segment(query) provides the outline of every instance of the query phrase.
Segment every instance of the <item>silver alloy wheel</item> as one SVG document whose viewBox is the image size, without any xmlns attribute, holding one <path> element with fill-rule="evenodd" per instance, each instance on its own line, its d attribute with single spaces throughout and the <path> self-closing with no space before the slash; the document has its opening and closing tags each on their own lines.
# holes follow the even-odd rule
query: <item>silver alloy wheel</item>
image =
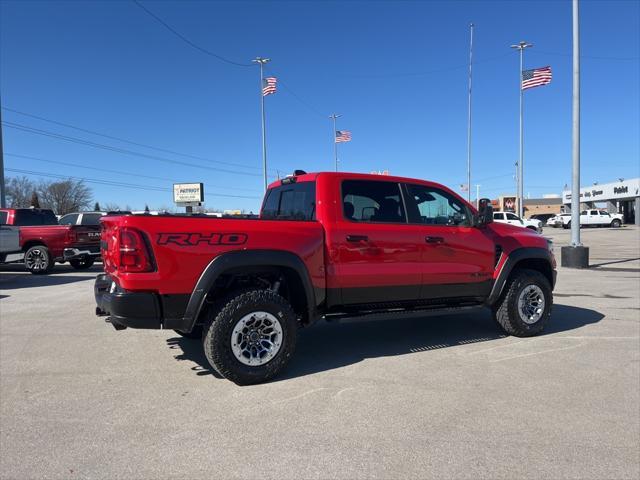
<svg viewBox="0 0 640 480">
<path fill-rule="evenodd" d="M 545 300 L 543 291 L 539 286 L 531 284 L 525 287 L 521 292 L 518 298 L 518 311 L 521 318 L 526 324 L 535 324 L 543 315 L 545 308 Z"/>
<path fill-rule="evenodd" d="M 231 346 L 233 353 L 237 360 L 246 365 L 251 366 L 262 366 L 274 358 L 281 348 L 283 340 L 283 334 L 282 327 L 277 317 L 268 312 L 260 311 L 247 314 L 236 323 L 231 336 Z"/>
<path fill-rule="evenodd" d="M 47 261 L 46 254 L 40 248 L 35 248 L 27 252 L 25 259 L 25 263 L 28 270 L 33 270 L 37 271 L 45 269 L 47 265 Z"/>
</svg>

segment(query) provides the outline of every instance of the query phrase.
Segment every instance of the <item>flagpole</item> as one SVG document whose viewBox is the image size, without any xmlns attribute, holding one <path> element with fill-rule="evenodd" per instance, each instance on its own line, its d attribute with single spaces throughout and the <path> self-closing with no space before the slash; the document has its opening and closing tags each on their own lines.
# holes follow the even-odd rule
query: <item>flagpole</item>
<svg viewBox="0 0 640 480">
<path fill-rule="evenodd" d="M 519 50 L 520 55 L 519 78 L 519 101 L 520 105 L 519 124 L 519 159 L 517 173 L 518 179 L 517 190 L 518 214 L 523 219 L 524 208 L 523 203 L 524 199 L 523 196 L 524 184 L 523 180 L 524 170 L 523 128 L 523 94 L 522 83 L 523 61 L 523 53 L 525 48 L 533 47 L 533 45 L 523 41 L 516 45 L 512 45 L 511 48 L 515 48 Z"/>
<path fill-rule="evenodd" d="M 339 114 L 333 114 L 328 117 L 333 120 L 333 134 L 332 134 L 334 146 L 334 152 L 335 170 L 337 173 L 338 169 L 338 154 L 336 136 L 336 119 L 342 116 Z"/>
<path fill-rule="evenodd" d="M 470 22 L 470 42 L 469 65 L 468 92 L 468 128 L 467 141 L 468 145 L 467 150 L 467 182 L 468 202 L 471 203 L 471 195 L 470 191 L 471 179 L 471 123 L 472 101 L 472 71 L 473 49 L 473 36 L 474 24 Z"/>
<path fill-rule="evenodd" d="M 264 83 L 263 69 L 264 65 L 271 60 L 267 58 L 257 57 L 252 61 L 260 65 L 260 81 L 259 90 L 261 102 L 261 111 L 262 133 L 262 146 L 263 168 L 263 173 L 264 191 L 266 192 L 268 183 L 267 178 L 267 157 L 266 134 L 265 109 L 263 89 L 263 81 Z"/>
</svg>

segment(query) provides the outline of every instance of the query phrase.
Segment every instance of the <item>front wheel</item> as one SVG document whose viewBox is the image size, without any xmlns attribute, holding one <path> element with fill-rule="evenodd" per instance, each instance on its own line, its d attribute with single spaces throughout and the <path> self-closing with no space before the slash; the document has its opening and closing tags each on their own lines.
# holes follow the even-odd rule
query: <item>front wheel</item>
<svg viewBox="0 0 640 480">
<path fill-rule="evenodd" d="M 619 228 L 621 225 L 621 221 L 618 219 L 614 219 L 611 223 L 611 227 L 614 228 Z"/>
<path fill-rule="evenodd" d="M 221 308 L 205 329 L 203 342 L 206 357 L 213 368 L 224 377 L 239 385 L 247 385 L 261 383 L 273 378 L 285 368 L 294 352 L 297 340 L 297 319 L 289 303 L 281 296 L 271 290 L 250 290 L 235 293 L 228 297 Z"/>
<path fill-rule="evenodd" d="M 69 261 L 70 265 L 75 269 L 78 270 L 82 270 L 90 268 L 94 263 L 94 259 L 90 257 L 86 257 L 88 258 L 80 259 L 73 259 Z"/>
<path fill-rule="evenodd" d="M 45 274 L 50 272 L 54 266 L 54 261 L 47 247 L 43 245 L 36 245 L 28 249 L 25 253 L 24 261 L 27 270 L 33 274 Z"/>
<path fill-rule="evenodd" d="M 540 271 L 525 269 L 514 271 L 507 283 L 503 294 L 493 309 L 494 319 L 507 334 L 519 337 L 526 337 L 535 335 L 541 332 L 549 319 L 553 302 L 552 290 L 548 280 Z"/>
</svg>

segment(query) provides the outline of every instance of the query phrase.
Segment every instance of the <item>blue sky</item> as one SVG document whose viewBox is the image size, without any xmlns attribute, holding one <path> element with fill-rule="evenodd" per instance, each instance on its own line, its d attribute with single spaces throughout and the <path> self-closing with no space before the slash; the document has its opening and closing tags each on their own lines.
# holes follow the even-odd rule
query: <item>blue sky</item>
<svg viewBox="0 0 640 480">
<path fill-rule="evenodd" d="M 276 2 L 141 2 L 192 42 L 241 64 L 257 56 L 271 57 L 270 72 L 288 87 L 266 98 L 270 174 L 288 173 L 297 168 L 312 171 L 333 169 L 333 146 L 329 113 L 341 113 L 338 128 L 352 130 L 353 142 L 340 145 L 341 169 L 362 172 L 387 168 L 394 174 L 435 180 L 456 188 L 466 177 L 468 22 L 476 23 L 473 113 L 473 183 L 481 183 L 481 195 L 494 197 L 514 191 L 513 171 L 518 154 L 518 57 L 508 46 L 523 39 L 536 45 L 525 54 L 525 68 L 552 65 L 553 84 L 525 91 L 525 194 L 559 193 L 571 174 L 571 5 L 570 1 Z M 3 126 L 6 168 L 170 189 L 171 182 L 204 181 L 208 207 L 258 209 L 262 192 L 259 95 L 259 75 L 256 68 L 232 66 L 187 46 L 130 1 L 49 1 L 2 1 L 0 7 L 0 98 L 4 107 L 139 143 L 196 157 L 187 157 L 128 144 L 3 110 L 3 121 L 113 147 L 119 151 L 96 148 Z M 640 1 L 582 1 L 581 6 L 582 55 L 582 184 L 640 176 Z M 95 200 L 140 208 L 172 205 L 171 192 L 90 183 Z M 84 165 L 82 169 L 13 155 Z"/>
</svg>

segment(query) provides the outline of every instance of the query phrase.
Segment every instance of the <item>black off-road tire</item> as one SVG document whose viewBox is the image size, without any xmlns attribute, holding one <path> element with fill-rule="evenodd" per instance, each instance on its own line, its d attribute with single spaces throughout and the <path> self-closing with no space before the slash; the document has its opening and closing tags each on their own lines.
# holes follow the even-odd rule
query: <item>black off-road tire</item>
<svg viewBox="0 0 640 480">
<path fill-rule="evenodd" d="M 612 219 L 611 226 L 613 228 L 617 228 L 621 227 L 621 221 L 618 219 L 614 219 L 613 221 Z"/>
<path fill-rule="evenodd" d="M 88 269 L 93 265 L 95 260 L 94 259 L 89 257 L 90 258 L 79 259 L 75 259 L 69 260 L 70 265 L 75 269 L 78 270 L 83 270 Z"/>
<path fill-rule="evenodd" d="M 552 290 L 548 280 L 540 271 L 525 269 L 518 269 L 512 273 L 505 286 L 503 293 L 493 309 L 494 318 L 496 322 L 507 334 L 519 337 L 525 337 L 534 336 L 540 333 L 548 322 L 550 317 L 553 301 Z M 531 324 L 525 322 L 521 317 L 518 306 L 518 298 L 523 289 L 530 285 L 535 285 L 540 288 L 544 296 L 545 304 L 543 312 L 539 320 Z"/>
<path fill-rule="evenodd" d="M 214 312 L 211 319 L 205 329 L 203 340 L 205 354 L 212 367 L 221 375 L 227 379 L 239 385 L 248 385 L 261 383 L 270 380 L 285 368 L 296 348 L 298 327 L 296 315 L 287 300 L 271 290 L 246 290 L 233 293 L 225 301 L 221 302 L 221 308 Z M 265 364 L 258 366 L 251 366 L 241 363 L 234 354 L 231 347 L 233 329 L 243 316 L 259 311 L 268 312 L 277 318 L 282 329 L 282 342 L 280 348 L 275 356 Z"/>
<path fill-rule="evenodd" d="M 177 334 L 183 337 L 191 339 L 202 339 L 203 335 L 203 327 L 200 325 L 196 325 L 191 332 L 183 332 L 178 330 L 174 330 Z"/>
<path fill-rule="evenodd" d="M 49 274 L 54 267 L 55 263 L 47 247 L 43 245 L 36 245 L 29 248 L 25 253 L 25 267 L 30 273 L 38 275 L 43 274 Z M 34 255 L 38 255 L 42 260 L 41 268 L 37 268 L 28 262 L 28 258 Z"/>
</svg>

